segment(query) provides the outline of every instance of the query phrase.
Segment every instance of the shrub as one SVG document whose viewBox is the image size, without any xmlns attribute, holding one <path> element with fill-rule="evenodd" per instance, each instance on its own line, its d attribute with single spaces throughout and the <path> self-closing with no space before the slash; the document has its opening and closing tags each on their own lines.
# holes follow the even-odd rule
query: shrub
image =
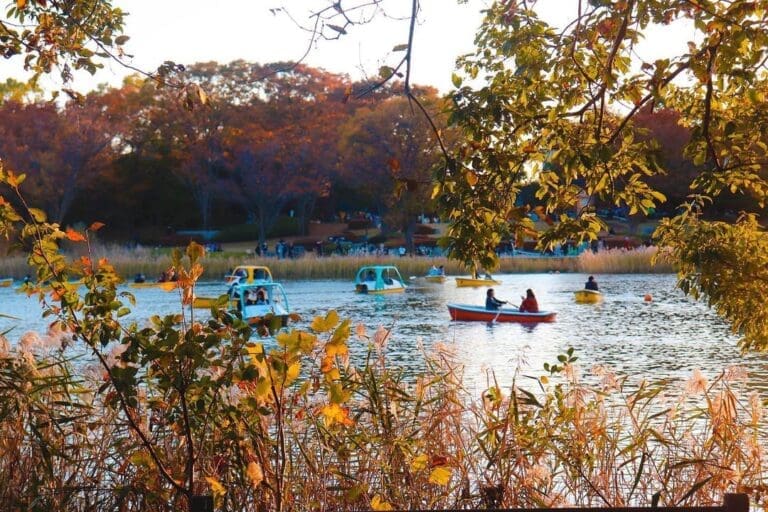
<svg viewBox="0 0 768 512">
<path fill-rule="evenodd" d="M 433 235 L 437 233 L 437 229 L 434 228 L 428 225 L 420 224 L 416 226 L 415 234 L 418 235 Z"/>
<path fill-rule="evenodd" d="M 259 238 L 259 230 L 257 224 L 241 224 L 226 227 L 221 229 L 215 237 L 215 241 L 223 243 L 256 240 Z M 294 217 L 285 216 L 281 216 L 267 234 L 267 238 L 278 238 L 298 235 L 300 232 L 300 227 L 298 219 Z"/>
<path fill-rule="evenodd" d="M 357 218 L 351 219 L 348 223 L 348 230 L 360 230 L 369 229 L 373 227 L 372 223 L 370 220 L 363 218 Z"/>
</svg>

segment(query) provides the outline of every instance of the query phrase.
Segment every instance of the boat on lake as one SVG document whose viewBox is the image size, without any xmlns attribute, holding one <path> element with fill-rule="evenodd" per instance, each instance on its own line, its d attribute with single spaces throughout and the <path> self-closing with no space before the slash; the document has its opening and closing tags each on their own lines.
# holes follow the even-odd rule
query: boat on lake
<svg viewBox="0 0 768 512">
<path fill-rule="evenodd" d="M 129 284 L 130 287 L 137 288 L 157 288 L 166 291 L 172 291 L 178 287 L 178 281 L 168 281 L 152 282 L 147 281 L 143 282 L 133 282 Z"/>
<path fill-rule="evenodd" d="M 205 309 L 209 309 L 216 306 L 220 303 L 219 297 L 194 297 L 192 304 L 194 308 Z M 235 302 L 230 300 L 229 303 L 230 308 L 235 307 Z M 227 301 L 222 304 L 226 305 Z"/>
<path fill-rule="evenodd" d="M 452 320 L 457 321 L 507 322 L 518 322 L 522 323 L 541 322 L 551 322 L 555 320 L 556 312 L 542 311 L 534 313 L 532 312 L 521 312 L 516 308 L 503 308 L 496 310 L 489 310 L 482 306 L 463 304 L 448 304 L 447 306 Z"/>
<path fill-rule="evenodd" d="M 270 270 L 267 266 L 247 265 L 241 265 L 236 267 L 232 272 L 224 277 L 225 284 L 229 286 L 235 283 L 244 284 L 249 284 L 267 282 L 272 282 L 273 278 Z"/>
<path fill-rule="evenodd" d="M 442 265 L 439 268 L 433 265 L 424 277 L 425 281 L 433 283 L 445 283 L 446 279 L 444 268 Z"/>
<path fill-rule="evenodd" d="M 598 303 L 603 301 L 603 295 L 601 292 L 594 290 L 585 289 L 581 290 L 577 290 L 575 293 L 575 301 L 578 303 Z"/>
<path fill-rule="evenodd" d="M 9 287 L 13 285 L 14 280 L 11 276 L 7 278 L 0 278 L 0 287 Z"/>
<path fill-rule="evenodd" d="M 404 292 L 406 288 L 404 281 L 398 270 L 395 266 L 390 266 L 381 265 L 377 266 L 364 266 L 359 269 L 356 275 L 355 282 L 355 290 L 357 293 L 378 294 Z"/>
<path fill-rule="evenodd" d="M 287 296 L 281 284 L 277 282 L 259 282 L 251 284 L 237 284 L 232 287 L 229 293 L 230 299 L 230 310 L 239 313 L 246 322 L 257 329 L 261 336 L 273 335 L 282 328 L 287 327 L 289 320 L 299 318 L 290 308 Z"/>
<path fill-rule="evenodd" d="M 445 275 L 427 275 L 425 276 L 424 277 L 425 281 L 433 283 L 444 283 L 447 279 Z"/>
<path fill-rule="evenodd" d="M 481 287 L 485 286 L 498 285 L 502 283 L 500 281 L 496 280 L 489 276 L 483 277 L 455 277 L 456 281 L 457 287 Z"/>
</svg>

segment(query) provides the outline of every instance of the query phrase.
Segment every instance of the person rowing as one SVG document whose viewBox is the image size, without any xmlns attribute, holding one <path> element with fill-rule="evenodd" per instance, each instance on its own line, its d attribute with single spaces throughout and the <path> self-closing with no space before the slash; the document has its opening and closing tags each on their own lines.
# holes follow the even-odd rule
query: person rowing
<svg viewBox="0 0 768 512">
<path fill-rule="evenodd" d="M 507 301 L 500 300 L 495 297 L 495 293 L 493 288 L 489 288 L 487 291 L 486 304 L 486 309 L 491 310 L 499 310 L 503 304 L 507 304 Z"/>
</svg>

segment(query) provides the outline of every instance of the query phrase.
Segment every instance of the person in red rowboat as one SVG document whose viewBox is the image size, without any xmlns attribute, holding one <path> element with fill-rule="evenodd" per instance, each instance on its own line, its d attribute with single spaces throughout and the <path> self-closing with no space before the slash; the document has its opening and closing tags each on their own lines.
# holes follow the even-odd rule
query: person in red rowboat
<svg viewBox="0 0 768 512">
<path fill-rule="evenodd" d="M 535 296 L 532 289 L 527 289 L 526 293 L 526 297 L 521 297 L 522 301 L 519 307 L 519 312 L 524 312 L 539 313 L 539 307 Z"/>
</svg>

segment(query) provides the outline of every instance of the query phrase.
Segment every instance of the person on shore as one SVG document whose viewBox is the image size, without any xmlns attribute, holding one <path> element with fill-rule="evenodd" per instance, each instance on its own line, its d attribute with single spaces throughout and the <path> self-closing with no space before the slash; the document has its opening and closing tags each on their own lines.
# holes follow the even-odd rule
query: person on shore
<svg viewBox="0 0 768 512">
<path fill-rule="evenodd" d="M 491 310 L 498 310 L 503 304 L 507 304 L 507 301 L 500 300 L 495 297 L 495 292 L 493 288 L 489 288 L 487 291 L 486 304 L 486 309 Z"/>
<path fill-rule="evenodd" d="M 585 288 L 586 290 L 599 291 L 598 283 L 597 282 L 594 278 L 595 277 L 590 275 L 588 278 L 587 282 L 585 284 Z"/>
<path fill-rule="evenodd" d="M 536 298 L 532 289 L 527 289 L 526 293 L 526 297 L 521 297 L 522 301 L 519 307 L 519 312 L 528 312 L 535 313 L 539 312 L 539 307 Z"/>
</svg>

